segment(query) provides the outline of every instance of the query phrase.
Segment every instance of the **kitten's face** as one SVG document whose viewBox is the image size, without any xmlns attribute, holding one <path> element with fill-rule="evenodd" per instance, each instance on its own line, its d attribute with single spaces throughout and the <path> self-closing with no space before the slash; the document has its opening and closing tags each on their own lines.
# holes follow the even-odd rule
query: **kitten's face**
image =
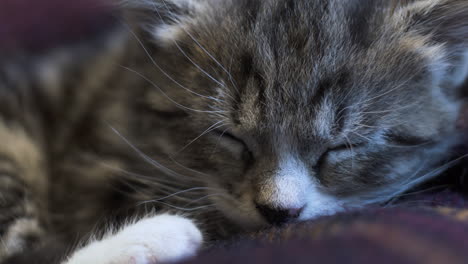
<svg viewBox="0 0 468 264">
<path fill-rule="evenodd" d="M 181 24 L 157 26 L 154 31 L 160 51 L 155 58 L 178 83 L 174 83 L 162 74 L 158 80 L 171 98 L 179 103 L 178 108 L 158 93 L 148 96 L 155 109 L 179 111 L 181 104 L 190 117 L 180 118 L 165 139 L 173 150 L 170 155 L 183 148 L 175 157 L 182 165 L 204 173 L 202 177 L 206 185 L 222 190 L 223 195 L 212 196 L 218 207 L 230 218 L 246 227 L 297 219 L 303 220 L 371 203 L 383 202 L 438 173 L 435 166 L 448 156 L 450 147 L 456 142 L 455 124 L 459 108 L 453 89 L 466 76 L 466 72 L 451 66 L 446 56 L 449 45 L 443 46 L 424 34 L 423 26 L 417 28 L 412 14 L 424 9 L 429 1 L 420 1 L 409 9 L 383 1 L 318 1 L 298 0 L 242 1 L 225 1 L 187 1 L 200 6 L 193 7 L 191 16 L 181 20 Z M 463 53 L 458 57 L 450 58 L 465 67 L 466 59 Z M 468 14 L 468 5 L 461 1 L 456 2 Z"/>
</svg>

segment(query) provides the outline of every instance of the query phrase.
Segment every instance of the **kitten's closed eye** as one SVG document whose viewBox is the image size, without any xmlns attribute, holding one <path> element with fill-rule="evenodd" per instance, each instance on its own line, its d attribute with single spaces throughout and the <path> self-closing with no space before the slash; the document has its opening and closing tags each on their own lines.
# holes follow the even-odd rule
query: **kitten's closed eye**
<svg viewBox="0 0 468 264">
<path fill-rule="evenodd" d="M 361 142 L 357 143 L 350 143 L 342 144 L 335 146 L 329 147 L 327 150 L 327 152 L 332 152 L 345 151 L 349 151 L 353 149 L 354 148 L 358 148 L 363 147 L 367 144 L 364 142 Z"/>
<path fill-rule="evenodd" d="M 233 151 L 241 153 L 242 157 L 242 159 L 247 160 L 251 160 L 253 156 L 253 155 L 249 146 L 244 140 L 228 130 L 221 130 L 215 129 L 217 130 L 213 130 L 213 133 L 216 137 L 218 141 L 224 143 L 224 144 L 229 146 Z"/>
<path fill-rule="evenodd" d="M 231 132 L 227 130 L 213 130 L 214 134 L 224 139 L 225 139 L 236 142 L 241 144 L 246 145 L 244 141 L 243 140 L 236 136 Z"/>
<path fill-rule="evenodd" d="M 392 144 L 392 146 L 405 147 L 416 147 L 426 145 L 427 145 L 435 142 L 431 139 L 424 138 L 410 135 L 405 135 L 401 133 L 387 133 L 385 136 L 387 140 L 388 143 Z"/>
<path fill-rule="evenodd" d="M 213 134 L 220 139 L 232 141 L 230 142 L 235 143 L 241 144 L 247 147 L 245 143 L 241 138 L 236 136 L 231 132 L 227 129 L 224 130 L 220 129 L 215 129 L 214 131 L 213 129 Z"/>
<path fill-rule="evenodd" d="M 315 170 L 318 171 L 327 163 L 332 154 L 335 158 L 340 156 L 345 157 L 349 157 L 355 155 L 355 153 L 364 148 L 367 146 L 367 142 L 358 142 L 354 143 L 350 142 L 346 142 L 348 143 L 339 144 L 335 146 L 330 146 L 320 157 L 316 163 L 314 167 Z"/>
</svg>

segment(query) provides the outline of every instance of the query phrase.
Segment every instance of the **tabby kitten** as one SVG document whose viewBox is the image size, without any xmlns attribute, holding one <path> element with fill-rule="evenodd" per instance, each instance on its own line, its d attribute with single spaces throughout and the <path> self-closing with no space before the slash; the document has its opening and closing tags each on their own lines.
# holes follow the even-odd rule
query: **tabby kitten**
<svg viewBox="0 0 468 264">
<path fill-rule="evenodd" d="M 438 174 L 450 165 L 451 148 L 461 141 L 461 132 L 456 129 L 457 117 L 463 103 L 460 89 L 468 74 L 468 2 L 464 0 L 130 0 L 119 4 L 126 22 L 99 39 L 32 58 L 3 59 L 0 63 L 0 139 L 0 222 L 0 259 L 8 263 L 35 252 L 42 256 L 53 245 L 64 245 L 68 253 L 61 263 L 146 263 L 173 261 L 193 255 L 203 242 L 273 225 L 305 220 L 371 204 L 379 204 Z"/>
</svg>

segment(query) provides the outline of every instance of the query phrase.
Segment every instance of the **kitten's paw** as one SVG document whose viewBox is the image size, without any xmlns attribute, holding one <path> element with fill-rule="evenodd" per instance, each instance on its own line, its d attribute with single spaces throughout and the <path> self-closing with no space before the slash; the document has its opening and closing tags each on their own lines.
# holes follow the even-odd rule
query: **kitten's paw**
<svg viewBox="0 0 468 264">
<path fill-rule="evenodd" d="M 164 214 L 141 220 L 136 223 L 125 228 L 116 234 L 100 241 L 94 242 L 82 249 L 77 251 L 65 264 L 85 264 L 89 263 L 102 264 L 147 264 L 164 263 L 178 261 L 195 255 L 202 244 L 202 235 L 200 231 L 191 220 L 178 216 Z"/>
</svg>

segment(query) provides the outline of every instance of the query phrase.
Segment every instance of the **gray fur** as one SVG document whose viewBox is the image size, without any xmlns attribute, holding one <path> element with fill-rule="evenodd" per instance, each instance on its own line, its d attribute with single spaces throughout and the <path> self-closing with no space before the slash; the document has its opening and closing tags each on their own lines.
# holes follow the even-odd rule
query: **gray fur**
<svg viewBox="0 0 468 264">
<path fill-rule="evenodd" d="M 278 209 L 303 207 L 299 220 L 305 220 L 346 209 L 381 203 L 440 173 L 439 166 L 453 154 L 449 150 L 460 141 L 455 125 L 462 100 L 458 88 L 466 76 L 468 41 L 468 3 L 463 0 L 380 1 L 360 0 L 242 0 L 144 1 L 130 0 L 122 6 L 128 23 L 101 39 L 75 47 L 51 52 L 49 56 L 1 63 L 0 90 L 1 136 L 5 140 L 0 147 L 0 191 L 5 200 L 0 211 L 0 237 L 8 242 L 20 235 L 12 234 L 22 220 L 36 238 L 30 247 L 45 246 L 48 237 L 56 237 L 70 246 L 102 226 L 114 225 L 152 210 L 175 210 L 195 218 L 213 239 L 265 226 L 267 222 L 256 207 L 265 206 Z M 21 243 L 0 248 L 0 259 L 23 252 L 27 249 Z"/>
</svg>

